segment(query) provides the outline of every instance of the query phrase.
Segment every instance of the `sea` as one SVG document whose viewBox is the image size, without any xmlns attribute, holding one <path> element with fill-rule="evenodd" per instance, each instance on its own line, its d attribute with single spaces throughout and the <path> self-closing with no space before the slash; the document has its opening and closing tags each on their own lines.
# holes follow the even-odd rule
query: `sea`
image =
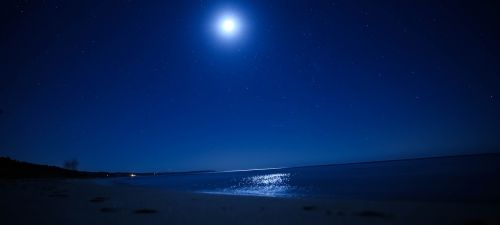
<svg viewBox="0 0 500 225">
<path fill-rule="evenodd" d="M 214 194 L 256 196 L 287 198 L 314 198 L 346 200 L 350 199 L 373 200 L 416 201 L 471 202 L 500 203 L 500 154 L 483 154 L 479 155 L 456 156 L 371 162 L 285 168 L 193 173 L 113 178 L 97 181 L 102 184 L 137 186 L 157 188 L 173 191 L 190 192 Z"/>
</svg>

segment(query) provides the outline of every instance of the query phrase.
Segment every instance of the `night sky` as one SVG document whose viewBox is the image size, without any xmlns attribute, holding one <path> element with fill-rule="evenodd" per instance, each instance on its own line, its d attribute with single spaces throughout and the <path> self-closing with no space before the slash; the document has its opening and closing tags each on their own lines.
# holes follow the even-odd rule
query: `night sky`
<svg viewBox="0 0 500 225">
<path fill-rule="evenodd" d="M 61 166 L 66 159 L 79 159 L 81 170 L 138 171 L 161 171 L 211 169 L 222 170 L 307 165 L 491 152 L 500 152 L 500 6 L 494 1 L 319 1 L 1 1 L 0 6 L 0 155 L 25 161 Z M 237 33 L 229 35 L 222 34 L 218 22 L 227 13 L 237 18 Z"/>
</svg>

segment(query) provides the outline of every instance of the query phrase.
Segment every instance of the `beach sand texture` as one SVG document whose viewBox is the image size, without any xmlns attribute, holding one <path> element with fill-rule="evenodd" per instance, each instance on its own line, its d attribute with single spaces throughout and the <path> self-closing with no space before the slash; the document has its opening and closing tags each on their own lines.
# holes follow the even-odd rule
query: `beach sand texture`
<svg viewBox="0 0 500 225">
<path fill-rule="evenodd" d="M 101 186 L 85 180 L 5 180 L 0 182 L 0 220 L 2 225 L 27 224 L 50 225 L 63 225 L 158 224 L 322 224 L 444 224 L 470 225 L 500 224 L 500 206 L 496 204 L 472 203 L 409 202 L 346 200 L 339 201 L 331 199 L 293 199 L 265 197 L 218 195 L 174 192 L 151 188 L 120 186 Z"/>
</svg>

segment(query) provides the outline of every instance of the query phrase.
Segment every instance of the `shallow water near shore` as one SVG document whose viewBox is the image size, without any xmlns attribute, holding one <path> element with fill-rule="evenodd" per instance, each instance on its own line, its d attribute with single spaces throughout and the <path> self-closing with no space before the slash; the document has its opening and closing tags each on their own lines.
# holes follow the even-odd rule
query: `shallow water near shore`
<svg viewBox="0 0 500 225">
<path fill-rule="evenodd" d="M 416 201 L 473 202 L 500 203 L 500 174 L 498 168 L 500 164 L 500 155 L 496 154 L 431 158 L 348 164 L 306 167 L 242 171 L 200 173 L 196 174 L 149 176 L 98 180 L 99 184 L 116 185 L 127 185 L 159 188 L 168 190 L 219 194 L 260 196 L 294 198 L 313 198 Z"/>
</svg>

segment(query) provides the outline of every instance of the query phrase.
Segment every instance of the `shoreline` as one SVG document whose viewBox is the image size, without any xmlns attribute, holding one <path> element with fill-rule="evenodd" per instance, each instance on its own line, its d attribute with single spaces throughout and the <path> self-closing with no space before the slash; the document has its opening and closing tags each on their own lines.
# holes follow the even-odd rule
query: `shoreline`
<svg viewBox="0 0 500 225">
<path fill-rule="evenodd" d="M 189 224 L 465 224 L 494 224 L 500 222 L 500 204 L 495 204 L 392 201 L 337 200 L 329 199 L 296 199 L 275 197 L 225 195 L 168 191 L 160 189 L 130 186 L 103 186 L 84 180 L 44 179 L 46 180 L 24 180 L 10 181 L 2 180 L 0 184 L 1 206 L 0 217 L 3 225 L 18 224 L 46 224 L 50 225 L 63 224 Z"/>
</svg>

